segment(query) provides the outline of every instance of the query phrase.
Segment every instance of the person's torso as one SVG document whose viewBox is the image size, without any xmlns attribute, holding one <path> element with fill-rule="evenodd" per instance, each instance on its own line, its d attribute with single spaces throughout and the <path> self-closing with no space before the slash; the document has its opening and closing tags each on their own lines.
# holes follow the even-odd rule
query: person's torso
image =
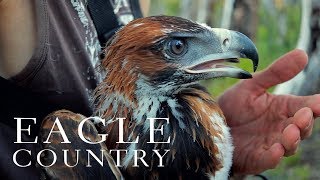
<svg viewBox="0 0 320 180">
<path fill-rule="evenodd" d="M 103 70 L 99 69 L 99 54 L 101 50 L 95 26 L 87 9 L 87 0 L 40 0 L 36 2 L 36 9 L 38 29 L 38 45 L 32 57 L 26 67 L 17 75 L 9 79 L 9 82 L 15 86 L 7 88 L 7 82 L 3 83 L 3 87 L 1 87 L 2 97 L 2 102 L 5 106 L 2 110 L 1 115 L 3 115 L 0 123 L 1 127 L 7 129 L 1 134 L 9 137 L 4 136 L 0 138 L 0 147 L 7 147 L 2 149 L 0 159 L 0 166 L 2 176 L 8 179 L 26 178 L 33 179 L 37 178 L 39 172 L 35 171 L 34 162 L 32 168 L 20 168 L 15 165 L 12 160 L 12 155 L 17 149 L 26 148 L 30 145 L 14 144 L 15 139 L 14 135 L 17 130 L 13 127 L 15 123 L 14 117 L 37 118 L 37 125 L 39 126 L 44 116 L 55 110 L 62 109 L 67 109 L 90 117 L 92 111 L 90 102 L 91 94 L 96 86 L 103 78 Z M 116 12 L 120 25 L 135 18 L 130 12 L 130 0 L 111 0 L 113 8 L 109 10 Z M 37 135 L 37 128 L 29 122 L 22 127 L 25 128 L 31 125 L 31 130 Z M 7 80 L 1 78 L 1 82 Z M 29 160 L 27 155 L 25 160 Z"/>
</svg>

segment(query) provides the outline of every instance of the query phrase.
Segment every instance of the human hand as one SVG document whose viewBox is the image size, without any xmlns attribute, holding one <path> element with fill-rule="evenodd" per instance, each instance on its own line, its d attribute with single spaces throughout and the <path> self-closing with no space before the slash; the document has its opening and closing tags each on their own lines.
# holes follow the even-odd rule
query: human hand
<svg viewBox="0 0 320 180">
<path fill-rule="evenodd" d="M 293 50 L 280 58 L 265 70 L 254 74 L 252 79 L 247 80 L 243 80 L 228 90 L 219 98 L 218 102 L 226 117 L 233 138 L 235 149 L 233 163 L 233 172 L 236 174 L 256 174 L 268 169 L 274 168 L 280 163 L 282 156 L 289 156 L 294 154 L 301 140 L 307 137 L 311 134 L 315 116 L 320 116 L 320 95 L 307 96 L 279 95 L 274 95 L 267 92 L 268 88 L 286 81 L 292 78 L 304 68 L 308 60 L 307 56 L 302 50 Z"/>
</svg>

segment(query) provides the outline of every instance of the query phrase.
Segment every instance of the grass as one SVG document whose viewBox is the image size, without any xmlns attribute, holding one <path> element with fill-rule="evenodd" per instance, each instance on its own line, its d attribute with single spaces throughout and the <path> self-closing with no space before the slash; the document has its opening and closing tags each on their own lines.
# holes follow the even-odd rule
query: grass
<svg viewBox="0 0 320 180">
<path fill-rule="evenodd" d="M 302 151 L 300 150 L 293 156 L 284 159 L 275 169 L 266 171 L 264 174 L 265 175 L 270 179 L 284 179 L 284 180 L 288 179 L 305 180 L 310 179 L 311 169 L 311 168 L 308 164 L 304 164 L 301 160 L 301 157 Z"/>
</svg>

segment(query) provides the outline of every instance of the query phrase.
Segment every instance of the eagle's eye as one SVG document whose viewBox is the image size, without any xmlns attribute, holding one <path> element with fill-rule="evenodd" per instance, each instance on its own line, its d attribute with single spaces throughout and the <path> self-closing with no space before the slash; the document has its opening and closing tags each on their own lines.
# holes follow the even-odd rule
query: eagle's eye
<svg viewBox="0 0 320 180">
<path fill-rule="evenodd" d="M 168 47 L 170 54 L 175 55 L 182 55 L 186 52 L 187 46 L 187 44 L 185 40 L 181 39 L 171 39 L 168 44 L 169 47 Z"/>
</svg>

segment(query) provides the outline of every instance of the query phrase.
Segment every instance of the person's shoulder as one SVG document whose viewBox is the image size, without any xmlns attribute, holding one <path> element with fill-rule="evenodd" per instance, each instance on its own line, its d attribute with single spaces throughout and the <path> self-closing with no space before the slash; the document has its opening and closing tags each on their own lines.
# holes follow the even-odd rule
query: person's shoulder
<svg viewBox="0 0 320 180">
<path fill-rule="evenodd" d="M 29 6 L 35 3 L 33 2 L 35 1 L 25 0 L 0 0 L 0 10 L 6 10 L 11 9 L 9 10 L 21 9 L 21 6 Z M 0 11 L 0 14 L 5 13 L 2 11 Z"/>
<path fill-rule="evenodd" d="M 0 0 L 0 8 L 1 8 L 5 7 L 10 6 L 15 3 L 16 3 L 17 0 Z"/>
<path fill-rule="evenodd" d="M 0 27 L 0 47 L 5 47 L 0 49 L 0 75 L 6 79 L 15 75 L 22 71 L 26 65 L 29 61 L 34 51 L 36 44 L 36 27 L 34 5 L 34 1 L 24 0 L 0 0 L 0 24 L 5 25 Z M 17 49 L 19 49 L 19 53 L 17 53 Z"/>
</svg>

